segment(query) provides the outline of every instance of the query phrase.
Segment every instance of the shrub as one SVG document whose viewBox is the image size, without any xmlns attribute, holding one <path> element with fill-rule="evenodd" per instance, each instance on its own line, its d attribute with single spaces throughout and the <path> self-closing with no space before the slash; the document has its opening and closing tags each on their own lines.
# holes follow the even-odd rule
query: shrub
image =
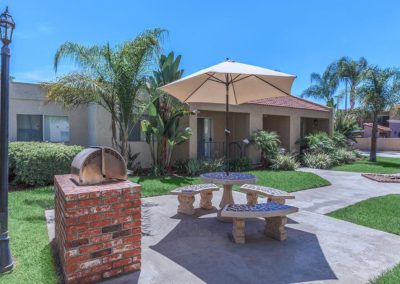
<svg viewBox="0 0 400 284">
<path fill-rule="evenodd" d="M 357 158 L 355 151 L 352 151 L 345 148 L 339 148 L 332 153 L 331 158 L 334 164 L 340 165 L 341 164 L 349 164 L 354 162 Z"/>
<path fill-rule="evenodd" d="M 307 167 L 321 169 L 327 169 L 331 167 L 333 163 L 332 159 L 331 158 L 328 154 L 322 153 L 305 153 L 303 156 L 303 164 Z"/>
<path fill-rule="evenodd" d="M 280 142 L 279 137 L 276 132 L 270 132 L 263 130 L 256 130 L 252 135 L 252 143 L 254 143 L 262 152 L 263 156 L 267 161 L 271 161 L 278 155 L 279 151 Z"/>
<path fill-rule="evenodd" d="M 297 169 L 300 165 L 297 161 L 295 157 L 289 154 L 280 154 L 276 156 L 276 157 L 272 162 L 272 166 L 270 167 L 274 170 L 279 170 L 288 171 Z"/>
<path fill-rule="evenodd" d="M 341 133 L 343 135 L 348 139 L 350 139 L 354 140 L 354 136 L 356 132 L 360 130 L 360 128 L 358 124 L 357 117 L 354 113 L 347 112 L 342 110 L 338 110 L 335 114 L 334 124 L 334 128 L 335 132 Z"/>
<path fill-rule="evenodd" d="M 327 133 L 323 132 L 320 132 L 316 133 L 308 134 L 304 139 L 304 143 L 308 150 L 308 152 L 315 153 L 329 153 L 333 151 L 335 147 L 334 148 L 334 143 L 332 139 L 329 137 Z"/>
<path fill-rule="evenodd" d="M 11 179 L 15 183 L 20 183 L 32 186 L 39 186 L 52 184 L 54 175 L 70 173 L 71 163 L 76 154 L 83 150 L 83 147 L 79 146 L 67 146 L 63 144 L 48 143 L 42 142 L 9 142 L 9 171 Z"/>
<path fill-rule="evenodd" d="M 251 160 L 247 158 L 237 158 L 239 159 L 235 159 L 229 162 L 229 170 L 232 171 L 238 172 L 247 171 L 251 169 Z"/>
<path fill-rule="evenodd" d="M 219 171 L 224 170 L 224 160 L 222 159 L 209 160 L 197 159 L 191 159 L 189 160 L 184 160 L 176 162 L 175 167 L 179 173 L 189 176 L 197 176 L 203 173 L 208 172 Z"/>
</svg>

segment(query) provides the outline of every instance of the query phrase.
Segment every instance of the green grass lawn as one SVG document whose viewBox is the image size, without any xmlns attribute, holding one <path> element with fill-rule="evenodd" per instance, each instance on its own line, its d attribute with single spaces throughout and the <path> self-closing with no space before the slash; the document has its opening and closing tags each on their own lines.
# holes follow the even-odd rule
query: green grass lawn
<svg viewBox="0 0 400 284">
<path fill-rule="evenodd" d="M 399 235 L 400 235 L 400 194 L 392 194 L 381 197 L 371 198 L 369 199 L 330 213 L 327 215 L 340 219 L 376 229 Z M 400 283 L 400 264 L 376 279 L 372 280 L 371 283 L 381 284 L 388 283 Z"/>
<path fill-rule="evenodd" d="M 54 196 L 52 186 L 29 190 L 10 192 L 9 199 L 9 226 L 12 254 L 15 260 L 15 267 L 12 272 L 0 275 L 0 283 L 56 283 L 56 277 L 50 247 L 48 240 L 46 224 L 44 214 L 45 209 L 54 208 Z M 329 185 L 329 182 L 314 174 L 302 172 L 294 172 L 252 171 L 258 178 L 258 184 L 266 185 L 291 192 L 304 189 Z M 166 194 L 172 189 L 177 187 L 201 182 L 199 178 L 177 177 L 165 177 L 161 178 L 147 177 L 134 177 L 130 180 L 142 184 L 142 193 L 143 197 Z"/>
<path fill-rule="evenodd" d="M 400 158 L 377 157 L 377 162 L 369 162 L 367 157 L 359 160 L 352 164 L 347 164 L 333 167 L 332 170 L 343 171 L 353 172 L 368 173 L 378 173 L 385 174 L 400 173 Z"/>
<path fill-rule="evenodd" d="M 0 283 L 56 283 L 56 278 L 51 251 L 50 245 L 48 240 L 46 224 L 44 214 L 45 209 L 54 207 L 53 187 L 45 187 L 31 190 L 12 192 L 9 195 L 9 229 L 11 248 L 15 266 L 13 271 L 5 274 L 0 274 Z"/>
<path fill-rule="evenodd" d="M 330 185 L 328 181 L 312 173 L 291 171 L 249 171 L 258 178 L 257 184 L 264 185 L 290 192 Z M 134 182 L 140 183 L 142 187 L 142 196 L 146 197 L 166 194 L 174 188 L 191 184 L 201 183 L 200 178 L 177 177 L 166 177 L 162 178 L 152 177 L 133 177 L 130 179 Z"/>
</svg>

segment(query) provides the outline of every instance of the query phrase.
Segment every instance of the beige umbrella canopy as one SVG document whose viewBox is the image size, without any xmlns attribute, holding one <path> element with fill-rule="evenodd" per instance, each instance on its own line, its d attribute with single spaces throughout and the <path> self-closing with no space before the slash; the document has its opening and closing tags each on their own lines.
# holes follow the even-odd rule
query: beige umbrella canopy
<svg viewBox="0 0 400 284">
<path fill-rule="evenodd" d="M 275 71 L 255 66 L 239 63 L 231 60 L 227 60 L 221 63 L 199 71 L 162 87 L 160 89 L 186 103 L 226 103 L 226 127 L 225 131 L 226 137 L 225 155 L 228 162 L 228 136 L 230 131 L 228 129 L 229 104 L 235 105 L 259 99 L 271 97 L 276 97 L 290 95 L 293 82 L 296 76 Z"/>
</svg>

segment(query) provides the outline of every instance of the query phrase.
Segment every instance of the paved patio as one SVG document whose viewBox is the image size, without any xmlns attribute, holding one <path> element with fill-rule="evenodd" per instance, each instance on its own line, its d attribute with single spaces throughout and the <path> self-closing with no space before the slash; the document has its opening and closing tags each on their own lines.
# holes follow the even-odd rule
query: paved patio
<svg viewBox="0 0 400 284">
<path fill-rule="evenodd" d="M 395 192 L 400 193 L 400 189 L 361 178 L 360 174 L 312 170 L 331 181 L 333 185 L 328 187 L 297 192 L 295 200 L 288 203 L 301 207 L 301 212 L 291 215 L 287 227 L 287 241 L 279 242 L 263 236 L 263 220 L 247 220 L 246 225 L 246 244 L 242 245 L 234 244 L 231 239 L 231 224 L 222 223 L 216 220 L 216 209 L 211 212 L 198 210 L 195 217 L 176 215 L 177 200 L 175 196 L 162 196 L 143 199 L 144 233 L 142 240 L 142 271 L 129 274 L 107 281 L 107 283 L 262 283 L 364 283 L 400 262 L 400 237 L 332 218 L 321 214 L 373 196 L 382 195 Z M 236 202 L 245 202 L 245 195 L 235 191 L 234 196 Z M 215 205 L 219 203 L 221 191 L 214 196 Z"/>
</svg>

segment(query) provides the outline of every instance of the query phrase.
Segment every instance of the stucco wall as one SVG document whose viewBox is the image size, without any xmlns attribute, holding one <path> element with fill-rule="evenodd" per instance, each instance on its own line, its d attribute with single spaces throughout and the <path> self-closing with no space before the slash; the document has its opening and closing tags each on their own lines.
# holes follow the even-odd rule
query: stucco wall
<svg viewBox="0 0 400 284">
<path fill-rule="evenodd" d="M 86 106 L 83 106 L 73 111 L 67 111 L 52 103 L 44 104 L 44 91 L 36 84 L 14 82 L 10 84 L 10 91 L 9 138 L 12 141 L 17 140 L 17 114 L 43 115 L 60 116 L 67 116 L 70 124 L 70 144 L 86 145 L 87 141 L 87 121 Z"/>
<path fill-rule="evenodd" d="M 281 142 L 281 146 L 286 149 L 290 149 L 290 116 L 282 116 L 270 115 L 266 115 L 263 119 L 263 129 L 269 131 L 275 131 L 279 136 L 279 138 Z"/>
<path fill-rule="evenodd" d="M 377 150 L 380 151 L 400 151 L 400 138 L 377 138 Z M 371 142 L 371 138 L 356 138 L 357 142 L 354 146 L 356 149 L 365 150 L 370 150 Z"/>
</svg>

